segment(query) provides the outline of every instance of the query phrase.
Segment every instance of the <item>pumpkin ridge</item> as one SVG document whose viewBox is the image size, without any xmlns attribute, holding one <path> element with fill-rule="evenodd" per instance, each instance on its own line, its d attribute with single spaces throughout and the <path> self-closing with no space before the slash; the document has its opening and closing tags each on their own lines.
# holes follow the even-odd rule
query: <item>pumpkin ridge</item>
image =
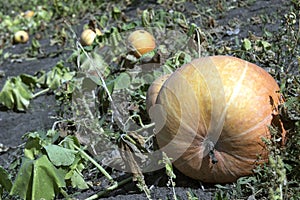
<svg viewBox="0 0 300 200">
<path fill-rule="evenodd" d="M 273 117 L 270 115 L 267 116 L 267 117 L 260 122 L 256 124 L 252 127 L 240 133 L 230 137 L 228 137 L 224 139 L 222 139 L 222 141 L 227 142 L 233 139 L 235 139 L 239 137 L 242 137 L 261 127 L 263 125 L 267 123 L 265 122 L 269 120 Z"/>
<path fill-rule="evenodd" d="M 204 129 L 206 133 L 205 132 L 206 137 L 202 137 L 204 139 L 200 142 L 203 142 L 202 144 L 203 146 L 203 143 L 204 143 L 206 138 L 207 138 L 208 134 L 207 135 L 208 129 L 205 119 L 204 120 L 204 116 L 201 112 L 199 115 L 199 118 L 200 116 L 202 122 L 204 122 L 206 123 L 203 123 Z M 198 69 L 194 64 L 193 62 L 192 62 L 187 65 L 191 65 L 197 72 Z M 199 75 L 201 75 L 201 78 L 205 78 L 202 76 L 204 75 L 200 73 Z M 206 146 L 205 144 L 205 150 L 206 148 L 207 144 Z M 211 94 L 211 93 L 209 90 L 210 94 Z M 199 131 L 198 129 L 197 132 Z M 199 121 L 200 123 L 200 120 Z"/>
<path fill-rule="evenodd" d="M 243 80 L 244 80 L 249 67 L 248 62 L 242 73 L 238 81 L 235 86 L 233 91 L 227 103 L 226 104 L 226 112 L 228 107 L 229 107 L 236 97 L 238 97 L 238 93 L 240 90 L 241 89 Z"/>
<path fill-rule="evenodd" d="M 260 156 L 258 155 L 257 154 L 257 158 L 253 159 L 255 158 L 244 157 L 246 156 L 237 155 L 235 151 L 234 153 L 230 151 L 220 151 L 216 149 L 216 150 L 219 154 L 221 156 L 217 158 L 223 157 L 222 158 L 225 156 L 222 154 L 226 154 L 234 158 L 235 159 L 245 162 L 246 160 L 246 162 L 257 163 L 259 161 L 258 157 Z M 264 158 L 263 160 L 265 160 Z"/>
<path fill-rule="evenodd" d="M 204 115 L 200 114 L 201 120 L 206 123 L 204 123 L 205 129 L 205 136 L 202 141 L 203 151 L 207 153 L 214 148 L 214 146 L 222 133 L 222 130 L 224 126 L 225 119 L 227 108 L 226 104 L 219 110 L 222 110 L 220 116 L 219 114 L 218 120 L 216 120 L 216 116 L 211 115 L 209 120 L 208 122 L 208 126 L 207 128 L 207 123 L 205 119 L 204 120 Z M 205 75 L 207 75 L 207 69 L 205 67 L 202 69 L 206 69 L 201 71 L 198 66 L 197 66 L 199 62 L 202 62 L 203 66 L 207 66 L 207 62 L 211 62 L 215 67 L 215 73 L 217 73 L 219 77 L 220 83 L 218 84 L 222 84 L 223 88 L 224 88 L 223 82 L 217 66 L 214 61 L 212 57 L 208 57 L 204 58 L 200 58 L 195 60 L 188 64 L 189 65 L 197 72 L 198 72 L 202 79 L 205 80 L 206 86 L 209 89 L 213 89 L 211 88 L 213 84 L 213 83 L 207 80 Z M 212 99 L 215 93 L 208 89 L 209 95 Z M 217 124 L 213 125 L 211 124 L 215 122 L 217 121 Z M 212 103 L 215 100 L 211 100 Z"/>
<path fill-rule="evenodd" d="M 214 147 L 218 141 L 213 141 L 217 138 L 214 138 L 217 133 L 219 137 L 216 139 L 218 140 L 220 136 L 222 133 L 222 129 L 223 129 L 228 108 L 230 107 L 232 103 L 238 96 L 238 94 L 242 86 L 242 83 L 244 80 L 249 68 L 249 64 L 247 62 L 246 65 L 243 70 L 233 90 L 229 99 L 226 103 L 224 108 L 223 108 L 222 112 L 219 117 L 220 117 L 217 121 L 216 127 L 207 128 L 206 123 L 204 123 L 206 132 L 207 132 L 206 137 L 205 137 L 202 145 L 204 146 L 204 151 L 208 151 L 211 150 L 208 144 L 209 142 L 210 141 L 214 143 Z M 207 58 L 213 63 L 213 65 L 217 67 L 216 68 L 222 82 L 222 77 L 218 68 L 219 68 L 212 56 Z M 199 70 L 197 66 L 192 62 L 190 63 L 189 63 L 195 70 Z M 228 62 L 225 67 L 232 64 L 233 61 Z M 211 115 L 210 123 L 215 121 Z M 234 61 L 239 64 L 240 64 L 239 61 Z M 224 56 L 219 56 L 220 59 Z M 200 60 L 198 59 L 195 61 L 197 62 Z M 202 115 L 199 116 L 203 117 Z M 212 126 L 211 123 L 210 126 Z M 223 87 L 224 89 L 224 84 Z"/>
<path fill-rule="evenodd" d="M 224 166 L 220 168 L 223 170 L 226 170 L 226 173 L 224 174 L 227 174 L 226 176 L 228 177 L 228 173 L 228 171 L 230 175 L 234 177 L 237 177 L 237 175 L 230 167 L 230 165 L 226 165 L 226 162 L 223 155 L 219 152 L 217 153 L 219 154 L 217 158 L 219 163 L 221 163 L 222 166 Z M 221 177 L 218 176 L 221 174 L 217 173 L 212 173 L 215 180 L 217 180 Z M 213 169 L 214 164 L 212 164 L 212 169 L 213 167 L 212 171 L 214 171 L 214 167 Z M 219 165 L 221 164 L 217 164 Z"/>
</svg>

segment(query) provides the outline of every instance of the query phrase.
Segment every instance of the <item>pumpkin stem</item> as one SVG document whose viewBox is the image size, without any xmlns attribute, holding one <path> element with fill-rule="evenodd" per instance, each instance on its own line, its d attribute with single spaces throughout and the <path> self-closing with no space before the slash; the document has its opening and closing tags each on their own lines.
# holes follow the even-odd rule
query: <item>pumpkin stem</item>
<svg viewBox="0 0 300 200">
<path fill-rule="evenodd" d="M 216 157 L 214 152 L 215 148 L 215 144 L 210 140 L 205 140 L 207 143 L 207 147 L 209 151 L 208 155 L 210 159 L 213 164 L 216 164 L 218 161 Z"/>
<path fill-rule="evenodd" d="M 218 161 L 216 157 L 215 158 L 214 150 L 210 150 L 209 152 L 209 156 L 213 164 L 216 164 Z"/>
</svg>

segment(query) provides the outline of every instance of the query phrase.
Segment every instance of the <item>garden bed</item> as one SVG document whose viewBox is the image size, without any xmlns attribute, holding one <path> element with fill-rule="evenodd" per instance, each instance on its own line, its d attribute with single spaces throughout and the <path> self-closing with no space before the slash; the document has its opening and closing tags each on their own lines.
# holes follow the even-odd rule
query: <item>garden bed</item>
<svg viewBox="0 0 300 200">
<path fill-rule="evenodd" d="M 1 76 L 0 85 L 2 89 L 9 78 L 27 74 L 31 81 L 33 94 L 42 93 L 34 98 L 30 99 L 28 107 L 15 105 L 11 108 L 1 104 L 0 119 L 0 164 L 10 175 L 10 179 L 14 181 L 21 166 L 24 148 L 28 148 L 28 141 L 38 136 L 23 137 L 25 133 L 54 130 L 59 132 L 59 138 L 53 139 L 55 146 L 60 142 L 70 145 L 79 141 L 85 152 L 98 162 L 105 160 L 99 152 L 103 143 L 94 141 L 93 133 L 102 130 L 114 140 L 125 132 L 118 124 L 109 120 L 115 108 L 109 104 L 107 95 L 99 96 L 100 110 L 94 102 L 88 102 L 95 118 L 99 113 L 106 118 L 98 121 L 102 128 L 92 130 L 90 125 L 82 131 L 82 122 L 75 113 L 79 112 L 82 120 L 86 118 L 86 110 L 80 106 L 73 110 L 75 95 L 72 84 L 83 84 L 81 89 L 104 92 L 100 81 L 88 83 L 77 82 L 80 78 L 80 72 L 93 73 L 93 69 L 86 69 L 82 63 L 88 60 L 83 52 L 87 52 L 98 62 L 103 62 L 97 55 L 104 57 L 104 61 L 113 67 L 107 71 L 100 69 L 101 73 L 106 74 L 105 80 L 109 90 L 109 81 L 116 79 L 120 82 L 115 84 L 120 90 L 137 83 L 128 82 L 125 76 L 119 75 L 125 72 L 131 73 L 136 66 L 129 63 L 137 61 L 129 56 L 127 46 L 123 44 L 128 34 L 136 29 L 144 28 L 157 33 L 171 34 L 169 36 L 157 35 L 157 40 L 163 44 L 167 44 L 173 58 L 160 56 L 158 62 L 154 59 L 143 58 L 142 63 L 151 63 L 151 67 L 164 69 L 161 65 L 168 64 L 173 65 L 175 69 L 188 60 L 187 48 L 183 49 L 183 53 L 176 57 L 177 47 L 186 45 L 189 37 L 196 42 L 189 46 L 202 56 L 215 55 L 233 55 L 254 63 L 268 71 L 276 80 L 280 86 L 287 103 L 285 110 L 281 115 L 288 131 L 288 141 L 285 149 L 276 146 L 271 149 L 275 162 L 285 162 L 283 167 L 268 166 L 257 169 L 257 175 L 239 179 L 236 183 L 226 184 L 207 184 L 188 178 L 174 168 L 175 178 L 170 178 L 165 169 L 143 173 L 144 181 L 129 181 L 102 194 L 112 183 L 85 157 L 80 154 L 80 167 L 84 182 L 67 180 L 63 192 L 55 192 L 55 199 L 64 199 L 68 196 L 77 199 L 84 199 L 100 193 L 99 198 L 108 199 L 175 199 L 174 194 L 179 199 L 281 199 L 276 197 L 295 199 L 299 196 L 299 157 L 300 148 L 298 140 L 300 136 L 299 129 L 299 75 L 300 57 L 299 2 L 278 0 L 272 1 L 263 0 L 233 1 L 179 1 L 149 1 L 141 3 L 140 1 L 128 1 L 100 4 L 93 1 L 81 1 L 76 8 L 77 1 L 48 4 L 32 0 L 33 7 L 12 1 L 3 2 L 0 20 L 1 28 L 7 33 L 0 33 L 2 44 L 0 63 Z M 132 106 L 126 114 L 121 111 L 121 118 L 128 119 L 132 113 L 138 114 L 145 126 L 149 125 L 150 121 L 145 109 L 145 103 L 141 97 L 145 95 L 150 83 L 144 78 L 133 94 L 116 92 L 112 94 L 118 109 L 124 109 L 123 104 Z M 82 28 L 90 25 L 99 27 L 105 35 L 98 37 L 91 47 L 82 47 L 78 44 Z M 30 40 L 25 44 L 11 44 L 13 30 L 24 27 L 30 32 Z M 108 166 L 102 165 L 112 178 L 120 183 L 129 178 L 132 174 L 113 169 L 109 163 Z M 26 10 L 35 10 L 36 14 L 32 19 L 25 19 L 8 26 L 4 19 L 14 21 L 19 13 Z M 166 16 L 174 21 L 160 21 L 158 16 Z M 12 199 L 4 187 L 3 199 Z M 57 70 L 63 72 L 55 80 L 48 77 L 58 74 Z M 118 61 L 123 59 L 127 64 L 119 68 Z M 284 180 L 279 182 L 280 172 L 284 172 Z M 190 33 L 192 26 L 197 27 L 198 32 Z M 44 75 L 48 81 L 46 85 L 40 80 Z M 112 153 L 105 159 L 117 159 Z M 111 46 L 110 42 L 117 38 L 118 43 Z M 63 139 L 72 136 L 73 143 Z M 133 118 L 133 123 L 140 125 L 137 118 Z M 40 155 L 45 155 L 45 150 L 39 150 Z M 104 41 L 107 46 L 100 47 Z M 197 46 L 197 42 L 201 42 L 201 47 Z M 47 74 L 55 69 L 55 73 Z M 47 14 L 52 16 L 49 20 Z M 93 79 L 88 75 L 89 81 Z M 56 85 L 56 80 L 61 81 Z M 83 90 L 79 95 L 84 95 Z M 175 32 L 175 36 L 170 33 Z"/>
</svg>

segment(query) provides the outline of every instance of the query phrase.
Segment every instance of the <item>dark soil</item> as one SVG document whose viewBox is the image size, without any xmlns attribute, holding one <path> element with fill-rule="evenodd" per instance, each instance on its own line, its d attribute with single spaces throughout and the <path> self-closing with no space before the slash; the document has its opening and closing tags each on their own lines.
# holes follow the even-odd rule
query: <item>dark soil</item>
<svg viewBox="0 0 300 200">
<path fill-rule="evenodd" d="M 33 100 L 29 108 L 26 112 L 19 112 L 9 111 L 2 107 L 0 114 L 0 128 L 1 132 L 0 137 L 0 142 L 4 145 L 9 147 L 13 147 L 22 144 L 22 135 L 27 132 L 37 130 L 48 130 L 52 125 L 54 121 L 56 114 L 55 110 L 57 109 L 55 98 L 55 96 L 51 95 L 43 95 Z M 31 60 L 27 60 L 20 58 L 13 60 L 5 60 L 1 67 L 6 76 L 0 79 L 1 88 L 5 82 L 6 78 L 23 74 L 28 74 L 33 75 L 37 72 L 41 70 L 49 71 L 59 61 L 67 58 L 69 52 L 65 52 L 61 54 L 54 57 L 50 57 L 44 56 L 41 58 Z M 12 47 L 5 50 L 5 52 L 10 52 L 21 55 L 26 52 L 26 48 L 30 47 L 27 45 L 17 45 Z M 41 41 L 42 49 L 44 55 L 49 55 L 58 51 L 55 46 L 49 46 L 48 43 L 50 42 Z"/>
<path fill-rule="evenodd" d="M 14 153 L 24 141 L 22 139 L 23 134 L 29 131 L 40 130 L 47 130 L 51 128 L 56 116 L 56 112 L 59 108 L 56 103 L 55 96 L 51 94 L 46 94 L 33 100 L 29 108 L 26 112 L 14 112 L 1 107 L 0 116 L 0 146 L 0 162 L 1 165 L 7 168 L 14 157 Z M 264 28 L 272 33 L 277 31 L 280 18 L 275 19 L 275 16 L 280 16 L 287 11 L 289 1 L 281 0 L 257 0 L 255 3 L 235 8 L 223 13 L 215 20 L 218 25 L 223 25 L 227 31 L 236 29 L 240 30 L 233 34 L 220 34 L 224 41 L 232 41 L 237 37 L 240 39 L 246 37 L 250 32 L 257 36 L 262 36 Z M 5 73 L 5 77 L 0 78 L 0 89 L 8 77 L 18 75 L 22 73 L 33 74 L 42 69 L 47 71 L 51 69 L 58 61 L 67 59 L 70 54 L 68 51 L 63 51 L 52 57 L 46 56 L 32 60 L 6 60 L 2 63 L 1 68 Z M 188 178 L 176 171 L 177 176 L 175 189 L 179 199 L 188 199 L 187 191 L 191 191 L 200 199 L 213 199 L 214 195 L 214 186 L 206 185 L 194 180 Z M 155 173 L 145 175 L 147 184 L 151 190 L 153 199 L 172 199 L 172 189 L 167 187 L 168 180 L 163 170 Z M 147 199 L 144 193 L 140 192 L 133 183 L 130 183 L 110 193 L 105 199 Z M 49 55 L 58 51 L 57 46 L 49 46 L 49 41 L 41 41 L 42 49 L 45 55 Z M 135 14 L 129 14 L 136 12 L 136 7 L 144 9 L 149 6 L 156 7 L 156 3 L 145 3 L 143 2 L 127 9 L 128 16 Z M 6 52 L 19 53 L 25 52 L 26 45 L 16 45 L 5 50 Z M 270 23 L 265 24 L 257 23 L 252 19 L 262 14 L 270 17 Z M 99 188 L 94 188 L 90 190 L 84 191 L 77 195 L 77 199 L 83 199 L 97 192 Z M 232 21 L 239 21 L 238 26 L 231 25 Z M 189 2 L 185 4 L 192 9 L 194 6 Z M 99 181 L 103 181 L 100 176 Z"/>
</svg>

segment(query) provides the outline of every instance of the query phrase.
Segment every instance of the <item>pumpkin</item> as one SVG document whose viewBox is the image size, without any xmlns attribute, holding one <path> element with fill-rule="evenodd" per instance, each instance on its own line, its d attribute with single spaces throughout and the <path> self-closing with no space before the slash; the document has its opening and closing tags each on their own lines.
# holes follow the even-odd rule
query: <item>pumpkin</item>
<svg viewBox="0 0 300 200">
<path fill-rule="evenodd" d="M 189 177 L 208 183 L 221 183 L 234 182 L 240 177 L 252 174 L 253 170 L 257 165 L 267 162 L 268 158 L 268 150 L 262 138 L 270 138 L 269 125 L 276 124 L 282 133 L 282 140 L 285 141 L 285 132 L 282 124 L 279 120 L 277 107 L 282 101 L 277 83 L 266 71 L 252 63 L 231 56 L 213 56 L 196 59 L 178 69 L 158 86 L 156 86 L 157 96 L 148 94 L 147 101 L 151 101 L 148 111 L 150 117 L 155 123 L 155 130 L 157 142 L 160 149 L 173 159 L 175 167 Z"/>
<path fill-rule="evenodd" d="M 101 31 L 97 28 L 96 27 L 95 31 L 91 29 L 86 29 L 82 32 L 81 37 L 81 44 L 84 46 L 88 46 L 92 44 L 93 44 L 93 43 L 95 39 L 98 35 L 102 35 Z"/>
<path fill-rule="evenodd" d="M 158 78 L 152 83 L 148 89 L 146 97 L 146 109 L 149 113 L 149 110 L 155 103 L 158 93 L 160 90 L 165 81 L 169 78 L 171 74 L 167 74 Z"/>
<path fill-rule="evenodd" d="M 133 51 L 136 57 L 140 57 L 140 56 L 145 54 L 155 49 L 156 46 L 154 37 L 153 36 L 153 35 L 148 32 L 144 30 L 136 30 L 129 35 L 128 40 L 130 47 Z"/>
<path fill-rule="evenodd" d="M 30 18 L 33 17 L 35 13 L 33 13 L 35 12 L 31 10 L 27 10 L 24 14 L 23 12 L 23 16 L 26 18 Z"/>
<path fill-rule="evenodd" d="M 17 31 L 14 35 L 13 41 L 15 42 L 13 43 L 25 43 L 29 40 L 29 36 L 27 32 L 22 30 L 21 31 Z"/>
<path fill-rule="evenodd" d="M 102 32 L 99 30 L 101 29 L 95 28 L 96 35 L 98 36 L 102 35 Z"/>
</svg>

